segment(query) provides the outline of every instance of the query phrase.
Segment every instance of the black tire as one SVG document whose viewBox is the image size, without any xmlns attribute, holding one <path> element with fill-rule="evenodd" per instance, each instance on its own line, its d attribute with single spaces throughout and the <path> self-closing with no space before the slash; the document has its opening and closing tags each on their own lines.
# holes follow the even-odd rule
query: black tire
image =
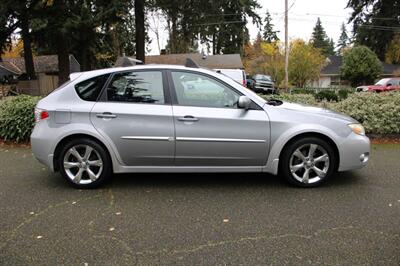
<svg viewBox="0 0 400 266">
<path fill-rule="evenodd" d="M 70 141 L 62 148 L 58 161 L 60 173 L 61 175 L 72 187 L 82 189 L 87 189 L 96 188 L 102 185 L 111 178 L 113 173 L 112 168 L 112 162 L 110 156 L 103 146 L 98 143 L 97 142 L 87 138 L 82 138 L 80 139 L 74 139 Z M 81 151 L 88 146 L 93 149 L 92 154 L 88 155 L 92 158 L 87 158 L 86 162 L 93 160 L 92 162 L 96 161 L 98 165 L 85 165 L 85 169 L 89 169 L 91 173 L 95 173 L 101 166 L 101 171 L 93 182 L 91 178 L 90 178 L 87 170 L 82 170 L 81 179 L 83 183 L 74 182 L 67 172 L 66 168 L 64 166 L 64 159 L 66 154 L 71 161 L 75 157 L 70 151 L 74 146 L 76 151 L 77 149 L 82 158 L 83 157 L 85 150 Z M 77 167 L 71 167 L 68 172 L 72 175 L 73 171 L 79 171 L 81 168 L 81 166 Z M 76 160 L 76 164 L 81 164 L 80 161 Z M 96 160 L 98 156 L 100 160 Z M 85 181 L 87 179 L 91 179 L 90 180 Z"/>
<path fill-rule="evenodd" d="M 316 137 L 303 137 L 305 138 L 298 139 L 288 144 L 281 153 L 279 172 L 286 180 L 288 182 L 292 185 L 300 187 L 316 187 L 325 183 L 334 173 L 337 160 L 332 146 L 324 140 Z M 308 155 L 311 148 L 309 148 L 307 154 L 307 148 L 312 146 L 310 145 L 318 146 L 312 157 L 312 163 Z M 305 160 L 301 160 L 298 156 L 293 154 L 299 149 Z M 293 169 L 298 169 L 295 167 L 301 164 L 305 166 L 299 168 L 296 172 L 292 173 L 291 169 L 291 165 L 293 165 Z M 322 177 L 320 177 L 314 169 L 321 170 L 322 167 L 325 172 L 319 172 Z M 309 174 L 306 179 L 304 178 L 307 169 Z M 324 158 L 323 161 L 314 161 L 314 156 L 316 160 Z M 326 153 L 328 158 L 322 156 Z M 313 177 L 314 179 L 309 179 L 309 177 Z M 298 179 L 302 177 L 302 181 Z"/>
</svg>

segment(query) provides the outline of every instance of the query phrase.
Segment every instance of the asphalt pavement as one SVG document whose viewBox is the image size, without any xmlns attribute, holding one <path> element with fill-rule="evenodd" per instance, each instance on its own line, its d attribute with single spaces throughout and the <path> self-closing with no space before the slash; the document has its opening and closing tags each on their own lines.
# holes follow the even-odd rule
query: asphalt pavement
<svg viewBox="0 0 400 266">
<path fill-rule="evenodd" d="M 374 145 L 370 164 L 364 169 L 338 174 L 324 187 L 309 189 L 288 187 L 281 177 L 262 174 L 144 174 L 115 175 L 112 182 L 100 189 L 92 190 L 79 190 L 71 188 L 58 174 L 53 174 L 36 161 L 28 148 L 12 148 L 0 145 L 0 265 L 235 265 L 293 265 L 400 265 L 400 145 Z"/>
</svg>

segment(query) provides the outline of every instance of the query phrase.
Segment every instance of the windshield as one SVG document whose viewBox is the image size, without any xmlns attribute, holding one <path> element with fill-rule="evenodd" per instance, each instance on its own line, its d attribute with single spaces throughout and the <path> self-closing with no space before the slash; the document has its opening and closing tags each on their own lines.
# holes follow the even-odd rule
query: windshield
<svg viewBox="0 0 400 266">
<path fill-rule="evenodd" d="M 271 81 L 271 78 L 269 76 L 265 75 L 256 75 L 255 78 L 256 80 Z"/>
<path fill-rule="evenodd" d="M 386 84 L 389 80 L 390 79 L 382 79 L 378 81 L 375 85 L 385 86 Z"/>
</svg>

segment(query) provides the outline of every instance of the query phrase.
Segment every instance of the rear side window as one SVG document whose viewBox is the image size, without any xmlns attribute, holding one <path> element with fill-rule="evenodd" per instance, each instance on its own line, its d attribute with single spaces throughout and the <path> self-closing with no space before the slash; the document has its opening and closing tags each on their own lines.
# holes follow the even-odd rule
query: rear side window
<svg viewBox="0 0 400 266">
<path fill-rule="evenodd" d="M 162 74 L 162 71 L 140 71 L 132 72 L 117 73 L 113 77 L 107 88 L 107 100 L 117 102 L 143 103 L 150 104 L 164 104 L 164 94 Z"/>
<path fill-rule="evenodd" d="M 96 101 L 103 87 L 109 76 L 109 74 L 105 75 L 103 75 L 92 78 L 81 82 L 75 85 L 75 89 L 78 95 L 82 100 L 89 101 Z"/>
</svg>

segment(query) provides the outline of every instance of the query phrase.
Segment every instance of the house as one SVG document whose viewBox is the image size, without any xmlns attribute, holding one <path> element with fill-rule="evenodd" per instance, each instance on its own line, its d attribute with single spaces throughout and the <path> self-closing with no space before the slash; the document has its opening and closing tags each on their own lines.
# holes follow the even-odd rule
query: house
<svg viewBox="0 0 400 266">
<path fill-rule="evenodd" d="M 34 95 L 45 95 L 53 90 L 58 87 L 58 55 L 42 55 L 40 56 L 35 56 L 33 57 L 35 72 L 38 80 L 25 80 L 24 76 L 26 72 L 25 67 L 25 61 L 23 57 L 7 58 L 3 58 L 3 60 L 0 64 L 0 71 L 6 72 L 14 76 L 18 76 L 20 81 L 18 82 L 17 87 L 18 90 L 24 93 Z M 80 65 L 73 55 L 69 55 L 70 67 L 70 72 L 72 73 L 80 71 Z"/>
<path fill-rule="evenodd" d="M 11 76 L 16 78 L 18 76 L 21 74 L 21 71 L 17 66 L 10 62 L 6 61 L 0 61 L 0 79 Z"/>
<path fill-rule="evenodd" d="M 191 59 L 200 66 L 211 69 L 244 69 L 244 67 L 239 54 L 233 54 L 211 55 L 205 55 L 199 54 L 190 53 L 186 54 L 172 54 L 154 55 L 150 55 L 145 57 L 145 64 L 164 64 L 181 65 L 185 65 L 187 57 Z M 136 63 L 134 57 L 119 57 L 114 66 L 118 67 L 123 66 L 135 65 Z"/>
<path fill-rule="evenodd" d="M 317 88 L 326 88 L 344 85 L 349 85 L 348 81 L 341 79 L 340 74 L 340 68 L 342 64 L 342 56 L 331 56 L 326 59 L 326 63 L 325 67 L 321 71 L 319 79 L 311 82 L 310 86 Z M 379 78 L 392 77 L 395 70 L 400 69 L 400 65 L 395 65 L 382 62 L 383 70 Z"/>
</svg>

